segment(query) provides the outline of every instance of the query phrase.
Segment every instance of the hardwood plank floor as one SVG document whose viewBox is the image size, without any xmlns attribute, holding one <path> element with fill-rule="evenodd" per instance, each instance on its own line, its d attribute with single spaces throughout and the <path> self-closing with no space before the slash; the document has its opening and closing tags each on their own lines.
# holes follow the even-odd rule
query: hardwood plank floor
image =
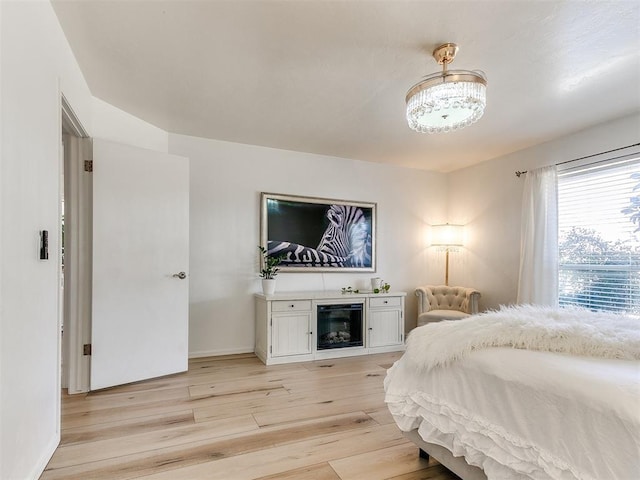
<svg viewBox="0 0 640 480">
<path fill-rule="evenodd" d="M 265 367 L 254 355 L 238 355 L 190 360 L 189 372 L 80 395 L 63 395 L 61 442 L 40 480 L 106 479 L 191 480 L 205 479 L 238 480 L 454 480 L 458 478 L 432 460 L 428 462 L 419 458 L 417 448 L 403 437 L 384 404 L 383 382 L 387 370 L 401 353 L 376 355 Z"/>
</svg>

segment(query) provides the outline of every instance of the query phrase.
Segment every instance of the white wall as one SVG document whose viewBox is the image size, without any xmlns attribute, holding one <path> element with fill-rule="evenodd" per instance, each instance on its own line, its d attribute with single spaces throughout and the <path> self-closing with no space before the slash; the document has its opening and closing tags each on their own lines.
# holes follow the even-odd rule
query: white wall
<svg viewBox="0 0 640 480">
<path fill-rule="evenodd" d="M 105 102 L 93 96 L 92 101 L 92 136 L 115 142 L 139 147 L 161 152 L 168 152 L 168 136 L 167 132 Z"/>
<path fill-rule="evenodd" d="M 49 2 L 0 2 L 0 120 L 2 140 L 0 147 L 0 393 L 0 477 L 4 480 L 37 478 L 57 444 L 59 435 L 58 417 L 60 392 L 58 374 L 59 350 L 58 303 L 59 200 L 59 147 L 61 140 L 60 91 L 64 93 L 86 128 L 91 129 L 91 96 Z M 39 260 L 39 230 L 49 230 L 49 260 Z"/>
<path fill-rule="evenodd" d="M 446 175 L 399 168 L 371 163 L 169 134 L 169 152 L 185 156 L 191 159 L 190 228 L 190 355 L 195 356 L 254 351 L 254 310 L 252 293 L 259 292 L 258 263 L 260 192 L 267 192 L 377 202 L 377 273 L 395 289 L 407 291 L 407 328 L 415 326 L 417 302 L 412 292 L 417 285 L 440 280 L 441 272 L 427 262 L 431 254 L 425 243 L 425 231 L 428 224 L 445 221 Z M 279 291 L 322 290 L 336 290 L 348 286 L 366 288 L 372 274 L 318 273 L 282 273 L 277 277 Z"/>
<path fill-rule="evenodd" d="M 601 124 L 596 127 L 543 144 L 497 158 L 478 165 L 452 172 L 448 177 L 448 208 L 450 221 L 466 224 L 467 243 L 457 266 L 457 282 L 478 288 L 482 293 L 481 308 L 495 308 L 502 304 L 516 303 L 520 245 L 521 200 L 524 177 L 518 178 L 513 173 L 517 170 L 526 170 L 549 165 L 634 144 L 640 142 L 640 114 Z"/>
<path fill-rule="evenodd" d="M 0 2 L 0 314 L 0 479 L 5 480 L 38 478 L 59 441 L 59 410 L 60 388 L 58 375 L 59 353 L 58 299 L 59 203 L 60 186 L 59 163 L 61 135 L 60 94 L 64 94 L 84 127 L 90 134 L 140 147 L 166 151 L 168 140 L 166 132 L 92 97 L 49 1 Z M 49 230 L 49 260 L 38 260 L 40 230 Z"/>
</svg>

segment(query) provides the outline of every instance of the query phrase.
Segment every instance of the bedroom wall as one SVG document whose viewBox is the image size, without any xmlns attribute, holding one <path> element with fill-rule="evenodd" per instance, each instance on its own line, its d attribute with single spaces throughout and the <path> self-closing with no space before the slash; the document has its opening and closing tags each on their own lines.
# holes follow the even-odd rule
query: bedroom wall
<svg viewBox="0 0 640 480">
<path fill-rule="evenodd" d="M 61 140 L 60 92 L 64 93 L 86 128 L 91 129 L 91 96 L 49 2 L 0 2 L 0 205 L 0 478 L 8 480 L 37 479 L 57 444 L 59 436 L 58 416 L 60 393 L 58 373 L 59 355 L 58 296 L 59 176 L 59 148 Z M 49 230 L 49 260 L 39 260 L 39 230 Z"/>
<path fill-rule="evenodd" d="M 407 291 L 407 330 L 415 326 L 417 302 L 412 292 L 417 285 L 441 280 L 441 265 L 427 260 L 434 254 L 426 246 L 425 237 L 428 224 L 445 221 L 446 175 L 393 167 L 366 162 L 169 134 L 169 153 L 187 156 L 191 159 L 190 226 L 190 355 L 197 356 L 254 351 L 254 306 L 252 294 L 261 291 L 258 271 L 258 260 L 260 192 L 267 192 L 377 202 L 377 249 L 378 268 L 376 274 L 392 285 L 392 289 Z M 373 274 L 315 273 L 281 273 L 278 278 L 278 291 L 337 290 L 347 286 L 365 288 Z"/>
<path fill-rule="evenodd" d="M 482 292 L 481 308 L 495 308 L 502 304 L 516 303 L 519 264 L 521 203 L 524 177 L 516 178 L 515 170 L 526 170 L 544 166 L 633 144 L 640 142 L 640 114 L 607 122 L 592 128 L 546 143 L 510 154 L 467 168 L 450 173 L 448 177 L 448 206 L 450 220 L 466 225 L 467 243 L 462 253 L 456 257 L 454 269 L 456 282 L 477 288 Z"/>
<path fill-rule="evenodd" d="M 92 137 L 98 138 L 166 153 L 168 149 L 168 136 L 167 132 L 136 117 L 98 98 L 92 97 Z"/>
<path fill-rule="evenodd" d="M 90 134 L 138 146 L 166 151 L 168 138 L 165 132 L 103 102 L 93 98 L 51 6 L 48 1 L 14 2 L 0 1 L 0 226 L 0 413 L 0 478 L 4 480 L 37 479 L 59 442 L 59 411 L 60 389 L 58 369 L 59 361 L 58 287 L 59 215 L 59 166 L 61 135 L 60 94 L 64 94 L 84 127 Z M 39 260 L 39 231 L 49 230 L 49 260 Z"/>
</svg>

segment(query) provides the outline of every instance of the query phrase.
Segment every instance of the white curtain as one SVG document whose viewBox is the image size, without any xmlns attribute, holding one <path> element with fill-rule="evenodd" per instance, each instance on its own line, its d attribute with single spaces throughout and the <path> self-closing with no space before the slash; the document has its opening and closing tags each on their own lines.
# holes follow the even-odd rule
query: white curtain
<svg viewBox="0 0 640 480">
<path fill-rule="evenodd" d="M 524 189 L 522 207 L 521 242 L 521 251 L 517 302 L 541 305 L 558 306 L 558 212 L 557 189 L 557 170 L 555 166 L 551 166 L 527 171 Z"/>
</svg>

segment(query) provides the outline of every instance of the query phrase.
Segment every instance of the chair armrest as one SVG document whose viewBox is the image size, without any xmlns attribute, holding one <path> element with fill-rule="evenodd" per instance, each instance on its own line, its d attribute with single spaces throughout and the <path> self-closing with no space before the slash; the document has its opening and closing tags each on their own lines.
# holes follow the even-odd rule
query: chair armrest
<svg viewBox="0 0 640 480">
<path fill-rule="evenodd" d="M 418 315 L 428 312 L 430 308 L 427 291 L 428 286 L 424 286 L 415 288 L 415 294 L 418 298 Z"/>
<path fill-rule="evenodd" d="M 479 291 L 478 291 L 473 288 L 465 288 L 464 291 L 465 301 L 463 304 L 463 309 L 466 313 L 471 314 L 477 314 L 479 310 L 479 299 L 481 295 Z"/>
</svg>

